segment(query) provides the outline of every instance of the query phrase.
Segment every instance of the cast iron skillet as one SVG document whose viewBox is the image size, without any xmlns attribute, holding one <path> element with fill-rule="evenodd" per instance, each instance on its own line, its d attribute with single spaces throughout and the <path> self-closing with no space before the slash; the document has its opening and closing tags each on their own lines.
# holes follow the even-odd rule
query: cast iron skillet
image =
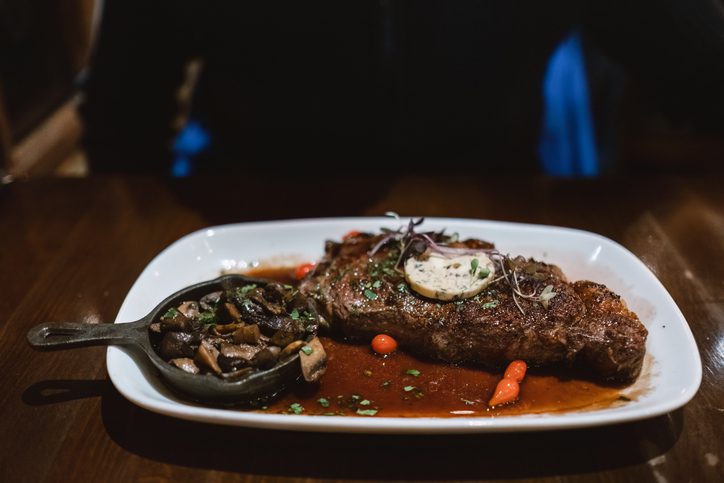
<svg viewBox="0 0 724 483">
<path fill-rule="evenodd" d="M 54 350 L 96 345 L 136 346 L 143 351 L 161 376 L 162 380 L 182 397 L 200 402 L 222 405 L 259 405 L 273 398 L 301 376 L 301 371 L 298 353 L 280 361 L 274 367 L 264 370 L 256 369 L 239 379 L 228 381 L 209 374 L 189 374 L 164 361 L 155 351 L 149 338 L 149 325 L 155 321 L 171 307 L 177 307 L 182 301 L 197 300 L 210 292 L 225 290 L 252 283 L 262 287 L 271 281 L 240 275 L 226 275 L 216 279 L 189 286 L 171 295 L 154 308 L 148 315 L 134 322 L 111 324 L 57 323 L 37 325 L 28 332 L 27 339 L 32 347 L 39 350 Z M 318 320 L 317 312 L 311 302 L 307 301 L 310 313 Z"/>
</svg>

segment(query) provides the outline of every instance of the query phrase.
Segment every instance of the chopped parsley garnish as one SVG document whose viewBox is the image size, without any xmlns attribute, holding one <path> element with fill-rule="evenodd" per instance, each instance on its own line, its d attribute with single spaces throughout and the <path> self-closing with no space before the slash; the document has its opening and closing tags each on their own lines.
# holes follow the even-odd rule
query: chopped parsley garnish
<svg viewBox="0 0 724 483">
<path fill-rule="evenodd" d="M 497 300 L 493 300 L 483 304 L 482 307 L 484 309 L 488 309 L 496 307 L 499 303 L 499 301 Z"/>
<path fill-rule="evenodd" d="M 298 403 L 294 403 L 289 406 L 289 411 L 295 414 L 300 414 L 304 411 L 304 407 L 300 404 Z"/>
<path fill-rule="evenodd" d="M 313 349 L 312 347 L 308 346 L 303 346 L 301 349 L 301 350 L 304 354 L 308 356 L 312 354 L 314 350 Z"/>
<path fill-rule="evenodd" d="M 411 375 L 417 377 L 420 375 L 420 371 L 416 369 L 408 369 L 406 372 L 407 375 Z"/>
<path fill-rule="evenodd" d="M 198 316 L 198 320 L 201 324 L 205 325 L 209 325 L 217 323 L 216 322 L 216 318 L 214 314 L 214 313 L 206 311 L 207 312 L 200 312 Z"/>
<path fill-rule="evenodd" d="M 329 402 L 326 398 L 319 398 L 317 401 L 321 406 L 325 408 L 329 407 L 330 403 Z"/>
<path fill-rule="evenodd" d="M 392 276 L 396 276 L 398 274 L 391 268 L 387 267 L 383 267 L 382 270 L 385 274 L 392 277 Z"/>
<path fill-rule="evenodd" d="M 237 295 L 241 298 L 246 297 L 246 295 L 251 291 L 258 287 L 257 286 L 256 284 L 249 284 L 244 286 L 236 288 Z"/>
<path fill-rule="evenodd" d="M 402 389 L 406 392 L 409 392 L 414 390 L 416 388 L 413 386 L 406 386 Z"/>
<path fill-rule="evenodd" d="M 376 415 L 378 411 L 374 409 L 357 409 L 356 413 L 359 415 L 366 416 L 372 416 Z"/>
<path fill-rule="evenodd" d="M 371 404 L 371 402 L 369 400 L 365 399 L 361 401 L 360 400 L 359 404 L 365 406 L 367 406 Z"/>
<path fill-rule="evenodd" d="M 172 319 L 181 313 L 175 308 L 170 308 L 162 317 L 162 319 Z"/>
<path fill-rule="evenodd" d="M 379 280 L 375 280 L 372 285 L 373 288 L 378 289 L 381 287 L 381 281 Z"/>
<path fill-rule="evenodd" d="M 361 398 L 361 396 L 354 394 L 351 396 L 351 400 L 354 402 L 356 402 L 360 400 Z"/>
<path fill-rule="evenodd" d="M 403 282 L 402 282 L 397 285 L 397 289 L 399 292 L 406 293 L 408 292 L 408 288 L 406 284 Z"/>
<path fill-rule="evenodd" d="M 242 302 L 243 309 L 250 310 L 253 304 L 252 304 L 251 300 L 245 299 Z"/>
<path fill-rule="evenodd" d="M 369 289 L 365 289 L 364 292 L 365 297 L 369 299 L 370 300 L 376 300 L 378 297 L 378 295 L 374 292 Z"/>
<path fill-rule="evenodd" d="M 387 380 L 380 384 L 380 387 L 386 388 L 390 386 L 391 385 L 391 381 Z"/>
<path fill-rule="evenodd" d="M 298 320 L 300 317 L 300 315 L 297 309 L 295 307 L 290 314 L 290 317 L 294 320 Z"/>
</svg>

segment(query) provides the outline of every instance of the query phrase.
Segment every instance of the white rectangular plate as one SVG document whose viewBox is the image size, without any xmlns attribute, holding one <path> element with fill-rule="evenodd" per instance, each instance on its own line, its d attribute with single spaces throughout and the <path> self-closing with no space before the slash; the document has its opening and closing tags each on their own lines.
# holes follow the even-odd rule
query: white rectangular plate
<svg viewBox="0 0 724 483">
<path fill-rule="evenodd" d="M 111 346 L 107 353 L 108 373 L 115 387 L 133 403 L 155 412 L 185 419 L 221 424 L 290 430 L 383 433 L 454 433 L 522 431 L 595 426 L 636 420 L 664 414 L 684 405 L 695 395 L 701 380 L 701 363 L 696 345 L 686 320 L 664 287 L 640 260 L 625 248 L 609 239 L 589 232 L 557 227 L 476 220 L 434 218 L 425 220 L 424 229 L 458 232 L 462 238 L 478 238 L 491 241 L 504 253 L 519 254 L 559 265 L 571 280 L 588 279 L 605 284 L 625 299 L 648 329 L 647 360 L 642 376 L 628 391 L 637 395 L 633 401 L 616 407 L 564 413 L 491 417 L 422 418 L 355 417 L 267 414 L 202 406 L 177 399 L 154 374 L 141 354 Z M 321 258 L 325 239 L 338 239 L 349 230 L 376 231 L 383 226 L 396 229 L 399 222 L 390 218 L 336 218 L 248 223 L 214 227 L 187 235 L 166 248 L 146 267 L 129 292 L 116 318 L 116 323 L 137 320 L 146 314 L 168 295 L 188 285 L 217 277 L 223 269 L 244 269 L 261 260 L 277 259 L 293 263 Z"/>
</svg>

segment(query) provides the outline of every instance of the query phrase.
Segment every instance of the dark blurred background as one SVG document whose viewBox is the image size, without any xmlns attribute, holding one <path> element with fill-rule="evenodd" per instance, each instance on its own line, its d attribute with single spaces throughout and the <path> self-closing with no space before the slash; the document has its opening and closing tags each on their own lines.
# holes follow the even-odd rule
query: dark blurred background
<svg viewBox="0 0 724 483">
<path fill-rule="evenodd" d="M 7 176 L 55 174 L 73 176 L 107 172 L 149 171 L 176 176 L 224 172 L 285 170 L 312 173 L 336 169 L 354 172 L 435 170 L 465 172 L 543 173 L 558 176 L 644 175 L 657 172 L 721 174 L 724 168 L 724 8 L 722 0 L 553 1 L 383 0 L 314 1 L 270 0 L 251 2 L 182 0 L 148 1 L 38 0 L 0 0 L 0 165 Z"/>
</svg>

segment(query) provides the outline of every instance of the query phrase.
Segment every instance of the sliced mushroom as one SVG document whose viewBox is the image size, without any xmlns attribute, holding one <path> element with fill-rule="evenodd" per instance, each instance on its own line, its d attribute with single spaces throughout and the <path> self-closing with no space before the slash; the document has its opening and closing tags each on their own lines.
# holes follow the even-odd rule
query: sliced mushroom
<svg viewBox="0 0 724 483">
<path fill-rule="evenodd" d="M 237 345 L 226 343 L 222 343 L 220 347 L 220 354 L 216 360 L 224 373 L 228 373 L 233 372 L 250 365 L 254 357 L 262 348 L 245 344 Z"/>
<path fill-rule="evenodd" d="M 297 340 L 290 343 L 282 350 L 280 354 L 280 358 L 283 359 L 299 351 L 304 344 L 304 342 L 300 340 Z"/>
<path fill-rule="evenodd" d="M 213 292 L 206 295 L 201 298 L 199 302 L 202 309 L 206 311 L 215 311 L 215 310 L 219 303 L 223 292 L 217 291 L 218 292 Z"/>
<path fill-rule="evenodd" d="M 173 332 L 171 331 L 183 332 L 192 331 L 193 326 L 189 318 L 176 309 L 170 309 L 167 313 L 162 316 L 160 322 L 161 323 L 160 328 L 162 332 Z"/>
<path fill-rule="evenodd" d="M 294 321 L 289 316 L 283 315 L 266 315 L 257 320 L 261 330 L 265 333 L 271 335 L 275 332 L 283 328 L 290 326 Z"/>
<path fill-rule="evenodd" d="M 178 311 L 188 318 L 194 318 L 198 317 L 199 313 L 199 304 L 194 301 L 186 301 L 178 306 Z"/>
<path fill-rule="evenodd" d="M 227 334 L 232 333 L 243 327 L 246 324 L 240 323 L 232 323 L 228 324 L 221 324 L 215 326 L 215 330 L 220 334 Z"/>
<path fill-rule="evenodd" d="M 159 353 L 166 359 L 170 359 L 186 357 L 193 357 L 195 351 L 193 345 L 197 340 L 193 335 L 185 332 L 167 332 L 161 340 L 159 347 Z"/>
<path fill-rule="evenodd" d="M 237 308 L 233 303 L 227 302 L 224 305 L 228 313 L 231 317 L 231 318 L 237 322 L 241 321 L 241 314 Z"/>
<path fill-rule="evenodd" d="M 281 350 L 278 346 L 270 346 L 265 348 L 258 353 L 252 362 L 258 367 L 263 369 L 267 369 L 273 367 L 276 363 L 279 357 Z"/>
<path fill-rule="evenodd" d="M 228 342 L 227 338 L 224 337 L 226 336 L 215 335 L 217 336 L 211 335 L 206 335 L 205 337 L 204 335 L 204 340 L 214 347 L 220 347 L 221 344 L 224 343 Z"/>
<path fill-rule="evenodd" d="M 284 305 L 284 301 L 283 297 L 279 297 L 273 290 L 267 287 L 267 291 L 259 288 L 253 290 L 247 294 L 247 298 L 260 305 L 266 309 L 270 314 L 281 315 L 286 313 L 286 309 Z"/>
<path fill-rule="evenodd" d="M 217 359 L 219 355 L 219 351 L 211 344 L 207 340 L 203 340 L 199 347 L 194 358 L 194 361 L 199 364 L 207 367 L 217 374 L 221 374 L 222 371 L 218 363 Z"/>
<path fill-rule="evenodd" d="M 233 334 L 233 339 L 235 343 L 258 344 L 261 338 L 261 334 L 259 328 L 257 324 L 253 324 L 251 325 L 243 326 L 237 329 Z"/>
<path fill-rule="evenodd" d="M 241 359 L 245 361 L 251 361 L 262 349 L 261 347 L 245 344 L 236 345 L 234 344 L 223 343 L 220 347 L 221 354 L 228 358 Z"/>
<path fill-rule="evenodd" d="M 323 375 L 326 370 L 327 362 L 327 355 L 319 339 L 316 337 L 301 347 L 299 351 L 302 373 L 306 382 L 315 382 Z"/>
<path fill-rule="evenodd" d="M 292 343 L 295 339 L 299 339 L 301 335 L 300 333 L 294 330 L 290 330 L 290 329 L 286 327 L 276 331 L 271 339 L 271 343 L 280 347 L 285 347 Z"/>
<path fill-rule="evenodd" d="M 178 368 L 188 373 L 193 374 L 198 374 L 199 370 L 198 366 L 194 362 L 191 358 L 176 358 L 169 361 L 172 364 Z"/>
</svg>

